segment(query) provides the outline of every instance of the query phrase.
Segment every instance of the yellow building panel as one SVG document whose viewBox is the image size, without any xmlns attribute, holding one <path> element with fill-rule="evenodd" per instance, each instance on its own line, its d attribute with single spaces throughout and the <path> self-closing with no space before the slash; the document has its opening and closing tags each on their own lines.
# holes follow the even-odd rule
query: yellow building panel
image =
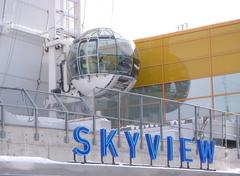
<svg viewBox="0 0 240 176">
<path fill-rule="evenodd" d="M 210 51 L 209 43 L 210 45 L 209 39 L 206 39 L 205 37 L 205 39 L 190 41 L 167 46 L 164 47 L 164 64 L 166 64 L 180 62 L 193 59 L 197 59 L 207 57 L 209 56 L 209 49 Z"/>
<path fill-rule="evenodd" d="M 157 67 L 152 67 L 151 70 L 151 77 L 150 75 L 151 79 L 152 84 L 159 84 L 163 82 L 162 77 L 163 77 L 162 72 L 162 66 L 155 66 Z"/>
<path fill-rule="evenodd" d="M 151 69 L 149 68 L 142 68 L 139 73 L 138 77 L 137 78 L 137 82 L 135 86 L 137 87 L 140 86 L 150 85 L 151 83 L 151 71 L 150 73 Z"/>
<path fill-rule="evenodd" d="M 162 54 L 162 48 L 160 47 L 158 48 L 153 48 L 141 50 L 140 49 L 139 54 L 141 62 L 141 68 L 145 68 L 145 67 L 158 65 L 162 64 L 162 57 L 161 52 Z"/>
<path fill-rule="evenodd" d="M 209 77 L 210 75 L 210 63 L 208 58 L 206 59 L 205 59 L 190 61 L 172 64 L 164 65 L 164 79 L 165 83 L 168 82 L 173 82 L 183 80 L 188 80 L 200 78 L 205 77 Z"/>
<path fill-rule="evenodd" d="M 159 84 L 162 83 L 162 66 L 156 66 L 147 68 L 141 70 L 139 75 L 137 79 L 137 82 L 135 87 L 139 87 L 143 86 Z"/>
<path fill-rule="evenodd" d="M 240 29 L 240 21 L 236 21 L 236 22 L 232 24 L 228 24 L 221 26 L 216 27 L 211 29 L 211 34 L 212 36 L 228 33 L 236 32 L 238 31 L 239 33 Z"/>
<path fill-rule="evenodd" d="M 151 85 L 170 82 L 195 79 L 209 77 L 212 75 L 220 75 L 240 72 L 240 20 L 236 20 L 228 22 L 206 26 L 199 28 L 181 31 L 169 34 L 152 37 L 136 40 L 135 42 L 139 52 L 141 63 L 140 75 L 139 75 L 136 87 Z M 212 66 L 209 58 L 211 56 L 212 58 Z"/>
<path fill-rule="evenodd" d="M 209 32 L 208 29 L 203 29 L 205 30 L 191 32 L 187 33 L 186 33 L 175 35 L 168 37 L 164 38 L 163 43 L 165 45 L 167 45 L 177 43 L 181 43 L 186 41 L 199 40 L 197 39 L 207 38 L 209 36 Z"/>
<path fill-rule="evenodd" d="M 151 45 L 152 41 L 147 41 L 145 42 L 140 42 L 136 43 L 135 41 L 135 44 L 136 46 L 139 51 L 143 49 L 151 48 Z"/>
<path fill-rule="evenodd" d="M 161 47 L 162 43 L 162 39 L 156 39 L 156 40 L 141 42 L 135 42 L 137 48 L 140 49 L 147 49 L 157 47 Z"/>
<path fill-rule="evenodd" d="M 162 39 L 155 39 L 157 40 L 152 40 L 151 43 L 151 47 L 155 48 L 156 47 L 161 47 L 162 45 Z"/>
<path fill-rule="evenodd" d="M 230 34 L 225 34 L 214 36 L 212 38 L 212 42 L 211 40 L 212 46 L 211 45 L 212 50 L 212 55 L 216 55 L 221 53 L 232 52 L 239 50 L 240 50 L 240 30 L 239 32 L 229 33 Z"/>
<path fill-rule="evenodd" d="M 212 69 L 213 75 L 221 75 L 225 74 L 236 73 L 240 72 L 240 53 L 236 53 L 232 54 L 228 54 L 226 55 L 213 57 L 212 62 Z"/>
</svg>

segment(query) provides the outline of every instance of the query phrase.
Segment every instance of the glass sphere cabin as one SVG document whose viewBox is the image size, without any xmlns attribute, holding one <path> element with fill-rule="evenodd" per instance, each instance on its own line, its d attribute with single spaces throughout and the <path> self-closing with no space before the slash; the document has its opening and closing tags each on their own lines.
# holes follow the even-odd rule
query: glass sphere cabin
<svg viewBox="0 0 240 176">
<path fill-rule="evenodd" d="M 124 38 L 120 35 L 109 28 L 96 28 L 88 31 L 84 33 L 78 38 L 74 40 L 69 52 L 68 61 L 68 68 L 70 75 L 70 80 L 75 88 L 79 90 L 83 95 L 89 95 L 92 90 L 96 87 L 110 88 L 124 91 L 129 90 L 134 86 L 140 67 L 140 62 L 134 44 Z"/>
</svg>

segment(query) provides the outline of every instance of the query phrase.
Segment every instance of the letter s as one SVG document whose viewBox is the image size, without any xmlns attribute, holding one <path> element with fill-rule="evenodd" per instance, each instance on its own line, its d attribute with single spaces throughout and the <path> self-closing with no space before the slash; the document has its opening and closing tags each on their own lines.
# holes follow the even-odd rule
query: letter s
<svg viewBox="0 0 240 176">
<path fill-rule="evenodd" d="M 73 136 L 76 142 L 81 143 L 82 143 L 84 147 L 83 146 L 83 150 L 79 149 L 81 148 L 75 147 L 73 150 L 74 153 L 80 155 L 85 155 L 89 154 L 91 150 L 91 146 L 90 142 L 86 139 L 82 138 L 80 135 L 81 132 L 87 134 L 91 133 L 90 132 L 90 130 L 88 128 L 84 127 L 78 127 L 76 128 L 75 128 L 73 132 Z"/>
</svg>

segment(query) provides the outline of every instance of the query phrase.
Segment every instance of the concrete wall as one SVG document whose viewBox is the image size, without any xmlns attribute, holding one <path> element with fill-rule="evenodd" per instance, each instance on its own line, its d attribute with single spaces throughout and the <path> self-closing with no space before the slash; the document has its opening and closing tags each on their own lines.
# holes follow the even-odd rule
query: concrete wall
<svg viewBox="0 0 240 176">
<path fill-rule="evenodd" d="M 70 138 L 69 143 L 65 143 L 64 140 L 65 132 L 62 130 L 53 129 L 49 129 L 39 128 L 39 134 L 40 136 L 39 141 L 34 140 L 35 129 L 31 127 L 9 126 L 5 126 L 6 136 L 5 138 L 0 139 L 0 155 L 17 156 L 37 156 L 47 158 L 58 161 L 73 161 L 73 157 L 72 150 L 75 147 L 80 145 L 75 142 L 72 137 L 72 131 L 69 131 L 69 136 Z M 240 160 L 237 159 L 237 151 L 234 149 L 226 149 L 216 146 L 214 164 L 211 165 L 210 168 L 215 169 L 226 170 L 232 168 L 240 168 Z M 124 136 L 121 136 L 121 147 L 117 149 L 119 153 L 120 157 L 115 159 L 116 162 L 129 163 L 129 150 L 128 145 Z M 143 149 L 137 148 L 137 158 L 133 160 L 133 164 L 144 164 L 149 165 L 150 162 L 147 147 L 145 141 L 144 143 Z M 91 154 L 87 156 L 87 160 L 90 161 L 100 162 L 100 150 L 99 135 L 97 135 L 96 145 L 93 146 Z M 164 151 L 159 151 L 159 158 L 153 162 L 154 165 L 167 166 L 166 155 L 166 146 L 164 143 Z M 190 164 L 190 167 L 199 168 L 199 157 L 196 152 L 195 144 L 191 144 L 192 152 L 190 157 L 194 159 L 194 162 Z M 169 164 L 173 167 L 180 167 L 179 157 L 178 146 L 177 140 L 174 146 L 174 161 Z M 103 161 L 111 163 L 112 159 L 109 154 L 109 157 L 103 159 L 105 160 Z M 92 140 L 93 135 L 88 135 L 89 140 Z M 78 162 L 83 160 L 81 157 L 77 157 Z M 115 137 L 115 143 L 117 147 L 117 137 Z M 184 168 L 186 165 L 184 162 Z M 203 167 L 206 168 L 205 164 Z"/>
</svg>

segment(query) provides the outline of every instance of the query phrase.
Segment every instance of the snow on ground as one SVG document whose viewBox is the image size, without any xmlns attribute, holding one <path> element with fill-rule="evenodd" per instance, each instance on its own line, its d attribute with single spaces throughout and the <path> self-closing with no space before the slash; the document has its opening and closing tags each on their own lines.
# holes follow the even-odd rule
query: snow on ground
<svg viewBox="0 0 240 176">
<path fill-rule="evenodd" d="M 55 161 L 45 158 L 39 157 L 35 157 L 19 156 L 0 156 L 0 162 L 18 162 L 33 163 L 62 163 L 60 162 Z"/>
<path fill-rule="evenodd" d="M 114 174 L 116 176 L 120 176 L 125 173 L 127 175 L 134 175 L 145 176 L 149 175 L 156 176 L 160 174 L 164 176 L 174 176 L 179 175 L 184 176 L 182 175 L 189 176 L 203 176 L 209 175 L 218 176 L 239 175 L 240 171 L 240 168 L 232 169 L 221 171 L 211 171 L 203 170 L 189 169 L 183 168 L 185 169 L 173 168 L 161 167 L 139 166 L 129 166 L 120 164 L 118 165 L 93 164 L 70 163 L 66 162 L 59 162 L 50 160 L 45 158 L 37 157 L 15 156 L 0 156 L 0 176 L 2 173 L 10 175 L 17 173 L 21 175 L 27 174 L 34 175 L 79 175 L 85 175 L 92 176 L 97 174 L 100 176 L 104 176 L 110 173 Z"/>
<path fill-rule="evenodd" d="M 25 126 L 34 127 L 35 123 L 34 118 L 33 116 L 28 116 L 12 114 L 12 113 L 5 111 L 4 114 L 5 120 L 5 124 L 16 125 Z M 47 128 L 61 129 L 65 129 L 65 119 L 54 118 L 48 117 L 38 117 L 38 127 Z M 92 129 L 92 117 L 88 117 L 90 118 L 84 118 L 80 119 L 70 120 L 68 124 L 68 128 L 71 130 L 79 126 L 84 126 L 90 129 Z M 111 129 L 111 122 L 108 120 L 104 118 L 96 118 L 96 128 L 98 129 L 102 128 Z"/>
</svg>

